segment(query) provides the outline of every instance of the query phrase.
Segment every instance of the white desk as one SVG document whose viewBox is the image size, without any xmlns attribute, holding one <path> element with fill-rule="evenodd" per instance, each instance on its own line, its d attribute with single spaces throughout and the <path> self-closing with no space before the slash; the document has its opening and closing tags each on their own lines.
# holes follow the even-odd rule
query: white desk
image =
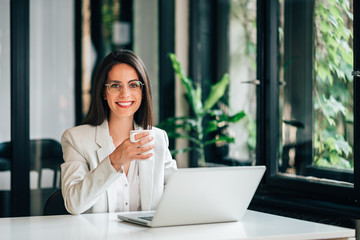
<svg viewBox="0 0 360 240">
<path fill-rule="evenodd" d="M 37 240 L 48 239 L 52 240 L 63 239 L 69 240 L 94 239 L 100 240 L 107 239 L 162 239 L 166 240 L 179 239 L 272 239 L 276 240 L 287 239 L 295 240 L 298 239 L 334 239 L 338 238 L 345 239 L 354 239 L 355 234 L 355 230 L 305 221 L 288 218 L 252 211 L 248 211 L 242 221 L 237 222 L 184 226 L 157 228 L 149 228 L 123 222 L 117 219 L 117 213 L 89 214 L 74 216 L 69 215 L 57 216 L 30 217 L 14 218 L 0 218 L 0 240 L 31 239 Z"/>
</svg>

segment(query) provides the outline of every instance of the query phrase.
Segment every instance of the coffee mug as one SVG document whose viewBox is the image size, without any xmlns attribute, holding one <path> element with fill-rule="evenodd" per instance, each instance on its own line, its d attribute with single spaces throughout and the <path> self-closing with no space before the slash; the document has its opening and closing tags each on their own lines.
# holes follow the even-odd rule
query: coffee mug
<svg viewBox="0 0 360 240">
<path fill-rule="evenodd" d="M 144 130 L 131 130 L 130 133 L 130 141 L 132 142 L 136 142 L 142 139 L 135 140 L 135 135 L 136 135 L 143 132 L 147 132 L 150 134 L 144 138 L 151 137 L 153 137 L 153 140 L 151 142 L 147 143 L 142 146 L 143 147 L 153 144 L 155 144 L 155 135 L 154 130 L 146 129 Z M 143 155 L 146 155 L 152 152 L 153 156 L 147 159 L 153 159 L 154 157 L 154 148 L 150 150 L 143 153 Z"/>
</svg>

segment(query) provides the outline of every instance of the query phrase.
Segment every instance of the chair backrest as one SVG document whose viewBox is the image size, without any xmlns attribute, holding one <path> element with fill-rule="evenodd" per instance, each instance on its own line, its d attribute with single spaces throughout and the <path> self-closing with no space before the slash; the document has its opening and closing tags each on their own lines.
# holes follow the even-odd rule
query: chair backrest
<svg viewBox="0 0 360 240">
<path fill-rule="evenodd" d="M 61 190 L 58 190 L 52 194 L 48 199 L 45 204 L 44 209 L 44 215 L 62 215 L 69 214 L 66 209 L 64 203 L 64 201 Z"/>
<path fill-rule="evenodd" d="M 11 146 L 10 142 L 2 142 L 4 143 L 0 143 L 0 171 L 6 171 L 11 170 Z"/>
<path fill-rule="evenodd" d="M 31 174 L 30 175 L 30 188 L 32 193 L 31 206 L 31 214 L 38 215 L 43 213 L 46 202 L 54 191 L 60 188 L 61 177 L 60 176 L 60 166 L 63 162 L 61 144 L 55 140 L 49 139 L 37 139 L 33 140 L 30 140 L 30 155 L 29 157 Z M 12 146 L 11 142 L 0 143 L 0 171 L 11 171 L 12 151 Z M 6 210 L 10 208 L 10 196 L 6 201 L 7 205 L 4 205 L 0 200 L 0 216 L 3 216 Z M 62 198 L 61 191 L 58 197 Z"/>
<path fill-rule="evenodd" d="M 42 177 L 42 169 L 50 169 L 54 171 L 54 175 L 52 183 L 52 188 L 57 188 L 56 184 L 60 180 L 58 172 L 60 172 L 60 166 L 63 162 L 62 155 L 62 151 L 61 144 L 55 140 L 51 139 L 36 139 L 34 140 L 30 140 L 30 170 L 37 171 L 39 175 L 38 182 L 38 188 L 41 189 Z M 4 142 L 0 144 L 0 171 L 11 170 L 11 142 Z"/>
<path fill-rule="evenodd" d="M 53 181 L 52 184 L 52 188 L 57 188 L 57 182 L 60 181 L 60 177 L 58 173 L 60 173 L 60 166 L 63 162 L 61 144 L 53 139 L 35 139 L 30 141 L 30 152 L 31 156 L 30 169 L 37 171 L 39 175 L 38 182 L 38 189 L 41 189 L 42 177 L 42 169 L 51 169 L 54 173 Z"/>
</svg>

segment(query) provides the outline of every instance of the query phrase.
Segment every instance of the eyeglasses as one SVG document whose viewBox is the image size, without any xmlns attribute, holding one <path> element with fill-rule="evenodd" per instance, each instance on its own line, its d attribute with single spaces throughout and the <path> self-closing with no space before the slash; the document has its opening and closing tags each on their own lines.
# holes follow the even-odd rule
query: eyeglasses
<svg viewBox="0 0 360 240">
<path fill-rule="evenodd" d="M 132 94 L 137 94 L 141 93 L 142 89 L 145 84 L 137 80 L 132 80 L 125 85 L 128 91 Z M 119 81 L 111 81 L 103 85 L 107 86 L 107 90 L 111 95 L 115 95 L 120 93 L 123 87 L 123 83 Z"/>
</svg>

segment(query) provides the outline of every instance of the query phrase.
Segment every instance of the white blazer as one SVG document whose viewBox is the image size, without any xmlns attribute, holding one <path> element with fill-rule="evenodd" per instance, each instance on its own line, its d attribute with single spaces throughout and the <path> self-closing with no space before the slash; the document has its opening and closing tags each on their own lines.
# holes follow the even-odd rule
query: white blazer
<svg viewBox="0 0 360 240">
<path fill-rule="evenodd" d="M 82 125 L 66 130 L 63 135 L 61 140 L 64 162 L 61 166 L 62 193 L 67 211 L 73 214 L 80 214 L 86 212 L 114 212 L 116 207 L 116 190 L 114 182 L 119 178 L 122 173 L 116 171 L 110 162 L 109 156 L 115 149 L 112 139 L 109 133 L 108 123 L 105 119 L 104 123 L 98 126 Z M 176 168 L 176 162 L 173 160 L 168 148 L 168 138 L 166 132 L 158 128 L 154 127 L 155 133 L 155 139 L 154 156 L 153 160 L 149 160 L 139 161 L 139 177 L 141 206 L 142 210 L 151 210 L 156 209 L 163 192 L 167 179 Z"/>
</svg>

